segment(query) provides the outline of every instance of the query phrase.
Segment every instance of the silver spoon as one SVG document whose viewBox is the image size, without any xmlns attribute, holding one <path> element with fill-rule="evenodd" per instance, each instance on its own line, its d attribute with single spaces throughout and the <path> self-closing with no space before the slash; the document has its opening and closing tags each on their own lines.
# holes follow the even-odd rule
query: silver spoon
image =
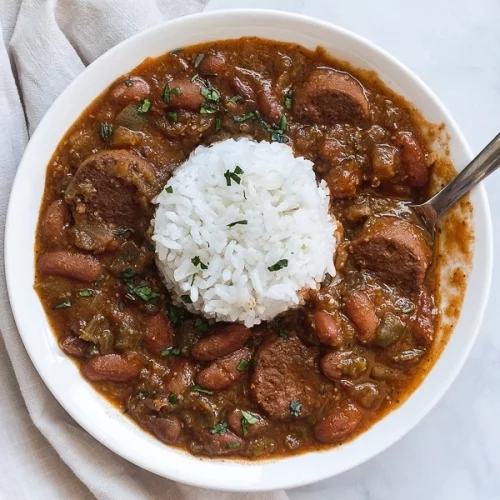
<svg viewBox="0 0 500 500">
<path fill-rule="evenodd" d="M 440 218 L 448 209 L 452 205 L 471 189 L 500 167 L 500 133 L 471 161 L 471 163 L 454 178 L 454 179 L 435 195 L 423 204 L 417 205 L 409 205 L 421 220 L 432 237 L 434 238 L 435 228 L 436 223 Z"/>
</svg>

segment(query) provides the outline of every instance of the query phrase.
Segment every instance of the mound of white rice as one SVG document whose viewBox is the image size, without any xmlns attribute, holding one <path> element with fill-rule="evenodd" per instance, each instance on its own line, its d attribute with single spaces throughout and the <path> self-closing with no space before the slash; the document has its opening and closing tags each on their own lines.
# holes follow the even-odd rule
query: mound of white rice
<svg viewBox="0 0 500 500">
<path fill-rule="evenodd" d="M 157 265 L 174 300 L 192 311 L 220 321 L 242 322 L 248 326 L 255 325 L 299 304 L 304 291 L 311 288 L 316 289 L 327 273 L 334 275 L 335 232 L 337 224 L 328 211 L 329 201 L 328 190 L 324 181 L 317 185 L 311 161 L 294 157 L 292 149 L 284 144 L 231 139 L 207 147 L 199 146 L 184 164 L 180 166 L 156 200 L 158 205 L 155 217 L 153 239 L 156 243 Z"/>
</svg>

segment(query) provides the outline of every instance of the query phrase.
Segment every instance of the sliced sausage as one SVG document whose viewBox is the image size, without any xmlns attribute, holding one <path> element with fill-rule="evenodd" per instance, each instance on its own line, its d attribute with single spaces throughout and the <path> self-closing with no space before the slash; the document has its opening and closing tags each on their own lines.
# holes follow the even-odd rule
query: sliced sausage
<svg viewBox="0 0 500 500">
<path fill-rule="evenodd" d="M 207 103 L 201 92 L 201 88 L 200 84 L 191 81 L 187 78 L 178 78 L 168 83 L 171 91 L 169 101 L 165 104 L 168 109 L 183 109 L 196 112 L 198 111 L 201 105 Z"/>
<path fill-rule="evenodd" d="M 178 441 L 179 437 L 181 436 L 183 425 L 181 420 L 176 415 L 168 415 L 166 416 L 151 416 L 145 423 L 146 427 L 160 440 L 168 444 L 172 444 Z"/>
<path fill-rule="evenodd" d="M 149 96 L 150 90 L 149 84 L 145 80 L 140 77 L 134 76 L 130 76 L 130 77 L 115 84 L 110 91 L 110 96 L 111 100 L 124 106 L 133 102 L 138 102 Z"/>
<path fill-rule="evenodd" d="M 416 341 L 421 345 L 429 345 L 432 343 L 434 336 L 434 326 L 432 309 L 433 309 L 431 296 L 427 290 L 423 289 L 419 294 L 415 315 L 415 319 L 411 328 L 412 334 Z"/>
<path fill-rule="evenodd" d="M 202 445 L 202 450 L 207 454 L 213 456 L 220 456 L 240 453 L 245 450 L 247 443 L 241 438 L 230 431 L 227 431 L 223 433 L 216 433 L 212 434 L 209 430 L 204 430 L 197 433 L 198 442 Z"/>
<path fill-rule="evenodd" d="M 333 316 L 323 311 L 318 311 L 313 314 L 312 320 L 313 320 L 312 326 L 319 341 L 320 342 L 326 345 L 335 346 L 339 343 L 340 338 L 340 334 L 338 326 Z"/>
<path fill-rule="evenodd" d="M 362 356 L 357 356 L 351 351 L 331 351 L 323 356 L 320 361 L 320 367 L 325 376 L 335 381 L 347 376 L 351 378 L 356 378 L 366 371 L 367 367 L 367 360 Z"/>
<path fill-rule="evenodd" d="M 283 107 L 278 97 L 274 93 L 272 88 L 269 82 L 264 82 L 261 86 L 257 94 L 257 106 L 262 115 L 267 122 L 275 124 L 279 123 L 284 111 Z"/>
<path fill-rule="evenodd" d="M 235 76 L 230 80 L 229 84 L 234 93 L 238 95 L 247 100 L 254 100 L 255 97 L 253 88 L 246 82 L 240 79 L 239 77 Z"/>
<path fill-rule="evenodd" d="M 386 283 L 399 287 L 402 291 L 412 293 L 421 289 L 427 269 L 432 257 L 432 253 L 423 236 L 417 227 L 405 221 L 391 217 L 380 217 L 370 224 L 366 224 L 357 237 L 350 246 L 349 250 L 359 267 L 370 270 Z"/>
<path fill-rule="evenodd" d="M 369 113 L 369 105 L 364 87 L 352 76 L 343 72 L 324 68 L 312 71 L 306 79 L 304 83 L 297 88 L 294 94 L 293 110 L 295 114 L 305 122 L 323 124 L 332 124 L 348 122 L 367 117 Z"/>
<path fill-rule="evenodd" d="M 354 433 L 362 421 L 363 415 L 362 411 L 353 403 L 348 403 L 332 410 L 326 417 L 316 424 L 314 430 L 314 434 L 317 440 L 323 443 L 332 444 L 339 443 L 345 441 L 350 435 Z"/>
<path fill-rule="evenodd" d="M 290 337 L 286 339 L 273 337 L 259 347 L 255 359 L 257 364 L 252 375 L 250 390 L 253 398 L 264 411 L 272 417 L 282 420 L 306 417 L 312 413 L 320 402 L 317 397 L 321 390 L 321 380 L 316 361 L 317 350 L 307 347 L 296 337 Z"/>
<path fill-rule="evenodd" d="M 223 71 L 225 67 L 226 62 L 224 56 L 219 54 L 211 54 L 205 56 L 199 64 L 198 69 L 201 74 L 208 75 L 216 75 Z"/>
<path fill-rule="evenodd" d="M 179 358 L 172 361 L 170 365 L 170 373 L 165 377 L 164 382 L 165 392 L 171 393 L 182 396 L 189 388 L 192 385 L 195 373 L 195 367 L 192 362 L 185 359 Z"/>
<path fill-rule="evenodd" d="M 61 340 L 60 338 L 59 345 L 60 347 L 65 353 L 75 357 L 84 357 L 85 355 L 87 343 L 75 335 L 70 335 Z"/>
<path fill-rule="evenodd" d="M 249 339 L 252 331 L 243 325 L 237 324 L 233 324 L 224 328 L 218 332 L 197 342 L 193 347 L 191 351 L 191 355 L 195 360 L 202 361 L 212 361 L 232 353 L 241 348 Z"/>
<path fill-rule="evenodd" d="M 142 368 L 143 364 L 141 360 L 136 356 L 129 356 L 113 354 L 94 356 L 84 363 L 83 368 L 84 375 L 88 380 L 95 381 L 127 382 L 138 376 Z"/>
<path fill-rule="evenodd" d="M 264 418 L 254 412 L 248 412 L 252 418 L 250 423 L 243 415 L 240 409 L 235 409 L 230 414 L 228 418 L 228 424 L 235 434 L 241 437 L 253 437 L 268 426 L 268 424 Z"/>
<path fill-rule="evenodd" d="M 55 246 L 63 242 L 65 230 L 68 218 L 68 211 L 65 202 L 62 200 L 56 200 L 47 209 L 43 222 L 43 232 L 45 240 L 49 246 Z"/>
<path fill-rule="evenodd" d="M 44 275 L 55 275 L 62 276 L 88 282 L 93 282 L 97 280 L 101 274 L 101 266 L 98 260 L 93 256 L 66 251 L 54 251 L 45 253 L 41 256 L 38 262 L 38 268 L 40 273 Z"/>
<path fill-rule="evenodd" d="M 218 359 L 207 367 L 201 370 L 196 377 L 196 383 L 205 389 L 210 390 L 223 390 L 228 388 L 235 382 L 245 373 L 245 369 L 238 369 L 238 365 L 243 361 L 249 362 L 251 357 L 251 353 L 249 349 L 245 347 L 227 356 Z"/>
<path fill-rule="evenodd" d="M 171 325 L 163 313 L 159 313 L 153 316 L 148 316 L 144 318 L 144 326 L 143 343 L 147 350 L 154 354 L 159 355 L 166 349 L 173 346 L 173 333 Z"/>
<path fill-rule="evenodd" d="M 408 185 L 416 187 L 422 187 L 427 183 L 429 175 L 429 171 L 426 159 L 425 150 L 412 133 L 410 132 L 401 131 L 396 134 L 395 139 L 396 144 L 400 147 L 402 163 L 406 174 L 406 181 Z"/>
<path fill-rule="evenodd" d="M 369 296 L 364 292 L 360 290 L 355 290 L 347 293 L 344 297 L 344 311 L 348 317 L 355 326 L 358 338 L 361 342 L 369 344 L 375 340 L 377 327 L 379 321 L 376 312 L 375 305 Z"/>
</svg>

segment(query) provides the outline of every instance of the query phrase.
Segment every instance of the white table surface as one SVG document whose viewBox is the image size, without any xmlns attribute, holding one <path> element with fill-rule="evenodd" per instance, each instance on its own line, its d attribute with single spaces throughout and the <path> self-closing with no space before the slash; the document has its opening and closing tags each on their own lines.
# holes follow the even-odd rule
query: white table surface
<svg viewBox="0 0 500 500">
<path fill-rule="evenodd" d="M 486 181 L 494 226 L 496 262 L 489 305 L 480 335 L 463 370 L 446 395 L 431 413 L 413 430 L 394 446 L 371 461 L 337 477 L 310 486 L 288 491 L 292 500 L 401 500 L 500 500 L 500 328 L 495 313 L 500 304 L 500 171 L 493 176 Z M 500 1 L 493 0 L 366 0 L 211 0 L 209 8 L 255 7 L 288 10 L 313 16 L 342 26 L 366 37 L 392 53 L 423 78 L 451 111 L 475 152 L 479 152 L 500 129 Z"/>
</svg>

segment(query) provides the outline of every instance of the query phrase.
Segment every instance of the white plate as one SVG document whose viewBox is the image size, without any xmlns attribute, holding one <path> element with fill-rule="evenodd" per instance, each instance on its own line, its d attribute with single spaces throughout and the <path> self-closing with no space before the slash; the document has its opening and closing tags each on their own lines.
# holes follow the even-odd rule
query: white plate
<svg viewBox="0 0 500 500">
<path fill-rule="evenodd" d="M 77 422 L 104 445 L 128 460 L 159 475 L 193 485 L 224 490 L 269 490 L 303 485 L 329 477 L 351 468 L 371 458 L 401 438 L 433 407 L 454 379 L 467 357 L 481 324 L 490 286 L 492 259 L 492 229 L 485 191 L 482 185 L 471 194 L 476 238 L 473 267 L 460 319 L 450 341 L 440 359 L 422 384 L 403 405 L 353 441 L 329 451 L 307 454 L 280 460 L 250 464 L 197 458 L 164 445 L 141 430 L 110 405 L 83 380 L 74 363 L 61 352 L 49 327 L 39 299 L 33 289 L 35 232 L 47 165 L 61 138 L 86 107 L 115 79 L 133 68 L 149 56 L 158 56 L 176 48 L 211 40 L 255 36 L 299 43 L 309 48 L 321 45 L 338 58 L 348 60 L 355 66 L 375 70 L 390 87 L 413 102 L 429 121 L 436 123 L 445 122 L 449 134 L 452 160 L 459 170 L 467 164 L 472 155 L 456 124 L 444 107 L 424 83 L 393 57 L 368 41 L 341 28 L 303 16 L 271 11 L 240 10 L 212 12 L 181 18 L 149 30 L 121 43 L 90 65 L 58 98 L 40 123 L 28 145 L 19 167 L 11 195 L 5 237 L 7 281 L 10 299 L 16 322 L 26 348 L 37 370 L 55 397 Z"/>
</svg>

